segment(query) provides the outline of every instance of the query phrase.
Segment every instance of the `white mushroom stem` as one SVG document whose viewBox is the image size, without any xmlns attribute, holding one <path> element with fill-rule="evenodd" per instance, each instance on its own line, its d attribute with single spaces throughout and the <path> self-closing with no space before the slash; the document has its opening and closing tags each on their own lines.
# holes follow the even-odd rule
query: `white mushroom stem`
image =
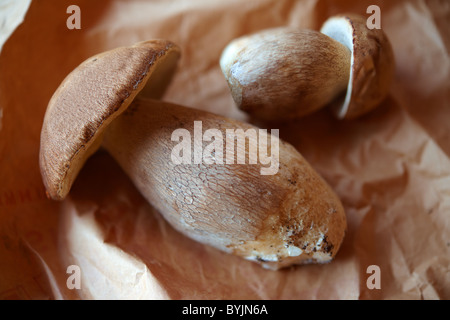
<svg viewBox="0 0 450 320">
<path fill-rule="evenodd" d="M 261 164 L 225 164 L 208 163 L 176 164 L 171 159 L 173 148 L 180 142 L 171 140 L 174 130 L 185 129 L 191 133 L 190 142 L 194 140 L 194 121 L 201 121 L 203 132 L 213 128 L 226 137 L 227 129 L 257 130 L 254 126 L 206 112 L 162 102 L 136 99 L 125 112 L 110 125 L 105 132 L 103 145 L 121 166 L 144 197 L 155 206 L 172 226 L 192 239 L 261 263 L 268 268 L 276 269 L 288 265 L 309 262 L 328 262 L 334 257 L 342 241 L 346 227 L 345 215 L 340 201 L 331 189 L 294 148 L 275 137 L 268 136 L 269 151 L 274 140 L 279 144 L 279 171 L 273 175 L 260 175 Z M 245 148 L 247 156 L 254 145 L 259 142 L 251 138 Z M 202 149 L 206 148 L 212 142 L 203 142 Z M 214 153 L 202 156 L 214 158 Z M 224 145 L 224 150 L 230 146 Z"/>
</svg>

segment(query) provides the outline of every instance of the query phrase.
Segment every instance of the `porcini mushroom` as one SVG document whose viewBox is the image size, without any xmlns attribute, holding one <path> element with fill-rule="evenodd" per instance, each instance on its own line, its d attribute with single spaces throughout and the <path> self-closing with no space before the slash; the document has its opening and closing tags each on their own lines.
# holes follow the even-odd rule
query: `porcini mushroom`
<svg viewBox="0 0 450 320">
<path fill-rule="evenodd" d="M 334 114 L 340 119 L 347 118 L 354 118 L 371 110 L 383 100 L 388 92 L 393 72 L 393 55 L 389 41 L 382 30 L 368 30 L 364 19 L 356 15 L 335 16 L 326 21 L 320 32 L 311 30 L 283 27 L 265 30 L 233 40 L 225 47 L 220 60 L 221 69 L 227 81 L 236 105 L 241 109 L 256 118 L 267 120 L 283 120 L 300 118 L 328 105 L 333 105 Z"/>
<path fill-rule="evenodd" d="M 160 78 L 164 85 L 174 69 L 180 51 L 175 45 L 166 41 L 142 42 L 132 47 L 115 49 L 92 58 L 83 63 L 64 80 L 49 103 L 42 130 L 40 161 L 42 175 L 50 197 L 61 200 L 67 195 L 78 171 L 89 156 L 100 146 L 104 147 L 121 166 L 141 193 L 165 218 L 176 229 L 191 238 L 219 249 L 259 263 L 268 268 L 276 269 L 290 265 L 311 262 L 324 263 L 332 260 L 340 247 L 346 230 L 346 218 L 341 202 L 330 187 L 293 147 L 270 135 L 267 149 L 274 153 L 275 144 L 279 146 L 279 165 L 276 175 L 260 175 L 262 164 L 233 164 L 210 162 L 176 164 L 171 157 L 174 145 L 171 134 L 178 129 L 192 130 L 195 121 L 201 121 L 204 130 L 214 129 L 225 137 L 228 129 L 257 130 L 252 125 L 210 113 L 149 98 L 161 91 Z M 250 138 L 244 150 L 246 154 L 260 141 Z M 217 154 L 202 155 L 214 158 Z"/>
</svg>

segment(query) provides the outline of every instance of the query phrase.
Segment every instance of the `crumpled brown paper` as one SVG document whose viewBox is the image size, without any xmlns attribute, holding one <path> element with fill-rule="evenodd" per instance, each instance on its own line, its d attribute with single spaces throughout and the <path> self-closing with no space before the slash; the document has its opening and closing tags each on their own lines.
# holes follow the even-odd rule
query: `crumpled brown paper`
<svg viewBox="0 0 450 320">
<path fill-rule="evenodd" d="M 324 109 L 302 120 L 286 124 L 257 123 L 260 127 L 280 129 L 280 136 L 295 146 L 341 197 L 348 219 L 348 232 L 336 259 L 328 265 L 306 265 L 278 271 L 265 270 L 255 264 L 221 252 L 186 238 L 172 229 L 142 197 L 112 158 L 104 152 L 97 153 L 86 164 L 67 199 L 59 203 L 46 199 L 38 164 L 39 140 L 44 113 L 49 99 L 64 77 L 83 60 L 97 53 L 116 47 L 154 38 L 169 38 L 182 48 L 182 57 L 178 71 L 164 99 L 246 121 L 251 121 L 235 107 L 218 63 L 221 52 L 227 43 L 238 36 L 266 28 L 286 25 L 317 30 L 325 19 L 334 14 L 352 12 L 368 16 L 366 8 L 379 1 L 282 1 L 278 0 L 238 1 L 77 1 L 81 11 L 81 30 L 69 30 L 66 26 L 68 1 L 32 1 L 24 20 L 4 45 L 0 54 L 0 299 L 354 299 L 450 299 L 450 87 L 450 4 L 445 1 L 400 1 L 380 2 L 382 28 L 391 40 L 396 60 L 396 73 L 390 96 L 377 110 L 355 121 L 337 121 Z M 380 267 L 381 289 L 368 289 L 368 267 L 372 265 Z M 70 289 L 68 266 L 78 266 L 81 274 L 81 289 Z"/>
</svg>

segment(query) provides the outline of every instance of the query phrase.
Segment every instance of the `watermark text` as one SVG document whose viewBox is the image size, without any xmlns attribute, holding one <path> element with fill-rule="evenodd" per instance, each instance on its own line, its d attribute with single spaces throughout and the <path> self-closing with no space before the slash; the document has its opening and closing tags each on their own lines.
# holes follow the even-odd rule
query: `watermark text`
<svg viewBox="0 0 450 320">
<path fill-rule="evenodd" d="M 272 129 L 269 135 L 266 129 L 262 129 L 248 128 L 247 130 L 239 129 L 228 129 L 224 130 L 214 129 L 208 129 L 203 132 L 202 125 L 202 121 L 194 121 L 194 126 L 193 139 L 190 131 L 184 128 L 174 130 L 171 137 L 171 141 L 178 142 L 172 149 L 171 158 L 172 162 L 177 165 L 182 164 L 214 164 L 218 165 L 229 164 L 257 164 L 261 164 L 260 175 L 273 175 L 277 173 L 279 168 L 279 129 Z M 204 148 L 204 142 L 208 143 Z"/>
</svg>

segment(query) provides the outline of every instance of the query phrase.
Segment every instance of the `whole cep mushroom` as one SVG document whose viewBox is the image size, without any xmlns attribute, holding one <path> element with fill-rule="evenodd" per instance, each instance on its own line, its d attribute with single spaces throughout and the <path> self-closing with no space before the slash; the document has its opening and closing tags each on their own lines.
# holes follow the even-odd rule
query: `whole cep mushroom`
<svg viewBox="0 0 450 320">
<path fill-rule="evenodd" d="M 63 82 L 50 101 L 42 128 L 40 158 L 40 165 L 44 183 L 51 198 L 59 200 L 67 196 L 76 176 L 87 158 L 102 145 L 121 166 L 141 193 L 164 217 L 173 227 L 192 239 L 261 264 L 267 268 L 276 269 L 295 264 L 329 262 L 334 258 L 340 247 L 346 231 L 346 218 L 341 202 L 331 188 L 293 147 L 272 135 L 268 135 L 267 149 L 272 153 L 277 149 L 279 153 L 276 174 L 261 175 L 264 164 L 230 164 L 216 162 L 219 150 L 215 149 L 213 153 L 202 153 L 202 163 L 176 163 L 172 158 L 175 142 L 171 140 L 173 133 L 180 129 L 192 132 L 196 121 L 201 121 L 205 135 L 210 129 L 226 138 L 230 130 L 257 130 L 252 125 L 210 113 L 153 99 L 161 94 L 173 72 L 179 55 L 179 48 L 169 41 L 146 41 L 131 47 L 115 49 L 89 59 L 73 71 Z M 244 150 L 247 155 L 260 142 L 250 137 Z M 204 147 L 210 143 L 203 141 Z"/>
<path fill-rule="evenodd" d="M 230 88 L 234 101 L 239 108 L 256 118 L 264 120 L 288 120 L 302 117 L 330 105 L 337 119 L 352 119 L 368 112 L 381 103 L 388 93 L 394 70 L 394 60 L 391 46 L 384 32 L 379 29 L 368 30 L 364 17 L 354 15 L 340 15 L 328 19 L 322 26 L 321 32 L 305 29 L 299 29 L 283 27 L 265 30 L 233 40 L 225 47 L 220 60 L 221 68 Z"/>
</svg>

